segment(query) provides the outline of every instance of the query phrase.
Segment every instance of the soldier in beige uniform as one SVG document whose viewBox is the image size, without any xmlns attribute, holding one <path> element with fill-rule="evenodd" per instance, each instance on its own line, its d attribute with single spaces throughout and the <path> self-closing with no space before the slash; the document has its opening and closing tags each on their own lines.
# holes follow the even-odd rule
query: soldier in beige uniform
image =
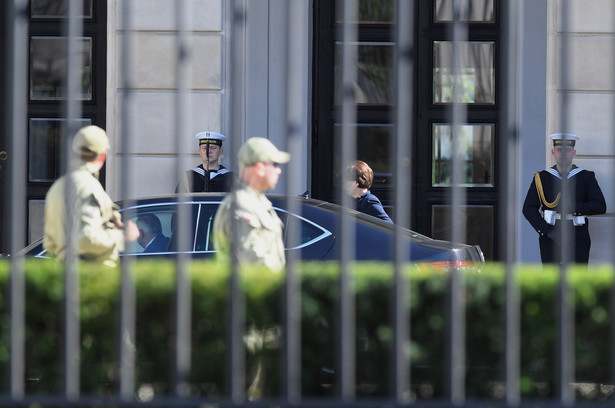
<svg viewBox="0 0 615 408">
<path fill-rule="evenodd" d="M 79 167 L 56 181 L 46 195 L 45 210 L 45 230 L 44 247 L 61 261 L 65 257 L 67 242 L 67 217 L 73 217 L 75 236 L 74 243 L 80 259 L 100 261 L 109 266 L 116 266 L 119 252 L 123 250 L 125 241 L 135 241 L 139 235 L 138 227 L 132 222 L 122 223 L 118 208 L 104 190 L 98 179 L 98 173 L 104 164 L 109 147 L 109 140 L 104 130 L 96 126 L 88 126 L 79 130 L 73 139 L 72 150 L 79 156 L 81 163 Z M 70 199 L 72 207 L 68 212 L 66 206 L 66 187 L 71 189 Z"/>
<path fill-rule="evenodd" d="M 289 162 L 290 155 L 277 149 L 267 138 L 249 138 L 238 151 L 239 183 L 223 201 L 215 216 L 213 238 L 219 259 L 228 261 L 232 250 L 237 261 L 241 264 L 264 265 L 273 270 L 282 270 L 285 266 L 284 244 L 282 238 L 282 223 L 269 201 L 263 192 L 274 188 L 281 173 L 280 164 Z M 232 243 L 233 227 L 239 242 Z"/>
</svg>

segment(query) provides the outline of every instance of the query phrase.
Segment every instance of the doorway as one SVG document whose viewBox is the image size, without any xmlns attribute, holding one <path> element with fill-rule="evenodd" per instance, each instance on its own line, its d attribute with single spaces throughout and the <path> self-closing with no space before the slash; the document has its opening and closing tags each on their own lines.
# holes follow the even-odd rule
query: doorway
<svg viewBox="0 0 615 408">
<path fill-rule="evenodd" d="M 467 227 L 465 243 L 480 245 L 489 261 L 497 259 L 498 197 L 498 148 L 500 93 L 498 88 L 500 27 L 496 0 L 464 0 L 460 21 L 469 34 L 460 46 L 462 69 L 458 79 L 452 69 L 452 45 L 451 36 L 453 0 L 415 1 L 415 21 L 403 23 L 413 24 L 414 39 L 415 83 L 413 91 L 414 112 L 407 112 L 413 119 L 412 164 L 410 229 L 437 239 L 450 240 L 454 222 L 462 219 Z M 393 170 L 394 104 L 396 0 L 357 0 L 359 14 L 357 24 L 357 61 L 356 124 L 356 159 L 366 161 L 374 170 L 375 178 L 371 191 L 379 197 L 388 213 L 393 216 Z M 339 152 L 336 148 L 341 128 L 341 82 L 338 78 L 340 50 L 343 46 L 341 1 L 320 0 L 314 2 L 314 72 L 312 172 L 314 198 L 337 202 L 338 196 Z M 451 214 L 450 200 L 452 176 L 452 83 L 463 83 L 463 106 L 467 112 L 466 121 L 457 130 L 464 153 L 461 159 L 463 170 L 462 182 L 467 202 L 460 214 Z"/>
<path fill-rule="evenodd" d="M 29 58 L 28 65 L 28 89 L 23 90 L 27 97 L 27 134 L 18 136 L 6 127 L 0 129 L 0 152 L 7 150 L 11 137 L 14 143 L 26 144 L 27 159 L 20 170 L 26 173 L 26 241 L 23 246 L 43 236 L 43 219 L 45 194 L 51 185 L 61 174 L 63 168 L 60 147 L 65 137 L 63 130 L 65 121 L 67 51 L 66 28 L 68 1 L 29 0 L 27 9 Z M 77 41 L 82 75 L 79 96 L 81 103 L 81 123 L 98 125 L 104 128 L 106 123 L 106 56 L 107 0 L 83 0 L 83 34 Z M 0 204 L 0 217 L 5 225 L 11 216 L 10 201 L 3 197 Z M 11 238 L 8 234 L 8 228 L 2 228 L 0 239 L 0 252 L 8 252 Z M 7 170 L 0 167 L 0 185 L 4 197 L 8 197 Z M 2 66 L 0 89 L 7 91 L 6 66 Z M 2 9 L 2 21 L 6 21 L 10 1 Z M 5 44 L 9 37 L 3 24 L 1 43 Z M 8 100 L 2 100 L 2 112 L 6 113 Z M 11 56 L 0 54 L 4 62 Z M 6 53 L 6 47 L 0 47 L 0 53 Z M 104 182 L 104 172 L 101 172 L 101 182 Z"/>
</svg>

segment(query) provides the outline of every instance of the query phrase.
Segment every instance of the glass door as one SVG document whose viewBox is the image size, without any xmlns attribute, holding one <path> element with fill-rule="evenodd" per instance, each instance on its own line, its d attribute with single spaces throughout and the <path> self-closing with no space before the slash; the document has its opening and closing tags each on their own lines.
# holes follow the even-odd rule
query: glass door
<svg viewBox="0 0 615 408">
<path fill-rule="evenodd" d="M 31 242 L 41 237 L 43 232 L 44 199 L 47 191 L 51 185 L 61 174 L 64 157 L 61 151 L 61 143 L 64 133 L 66 92 L 67 52 L 67 39 L 65 35 L 68 1 L 29 0 L 29 62 L 27 134 L 23 140 L 27 145 L 27 163 L 24 169 L 27 173 L 27 207 L 28 223 L 27 240 Z M 83 0 L 83 34 L 77 42 L 81 76 L 81 87 L 78 97 L 82 102 L 82 125 L 94 124 L 105 128 L 106 82 L 106 12 L 107 6 L 105 0 Z M 100 175 L 104 184 L 104 168 Z"/>
<path fill-rule="evenodd" d="M 415 186 L 416 217 L 415 224 L 418 231 L 437 239 L 451 240 L 453 227 L 457 221 L 465 224 L 466 232 L 465 243 L 481 245 L 487 259 L 496 259 L 497 182 L 498 122 L 499 113 L 497 81 L 498 76 L 499 29 L 496 0 L 466 0 L 459 2 L 459 22 L 467 36 L 455 44 L 452 39 L 453 11 L 454 0 L 419 1 L 418 46 L 418 88 L 417 171 L 424 177 L 418 177 Z M 464 208 L 451 215 L 451 195 L 454 153 L 459 164 L 455 170 L 463 173 L 456 178 L 465 190 L 466 202 Z M 466 114 L 463 123 L 452 127 L 452 107 L 454 102 L 461 104 Z M 453 148 L 453 137 L 456 137 L 456 154 Z M 454 59 L 460 62 L 454 70 Z"/>
</svg>

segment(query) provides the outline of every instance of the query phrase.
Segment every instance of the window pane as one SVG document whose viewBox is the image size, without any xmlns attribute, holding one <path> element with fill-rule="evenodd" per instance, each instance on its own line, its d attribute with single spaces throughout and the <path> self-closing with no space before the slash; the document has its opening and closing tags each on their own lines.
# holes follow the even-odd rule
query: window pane
<svg viewBox="0 0 615 408">
<path fill-rule="evenodd" d="M 494 0 L 459 0 L 460 8 L 460 21 L 475 22 L 484 22 L 491 23 L 495 22 L 494 5 Z M 435 0 L 434 17 L 434 21 L 439 22 L 448 22 L 453 21 L 453 8 L 454 0 Z"/>
<path fill-rule="evenodd" d="M 66 97 L 66 86 L 65 81 L 67 73 L 66 38 L 62 37 L 32 37 L 30 45 L 30 100 L 58 100 Z M 81 56 L 81 92 L 80 99 L 92 100 L 92 39 L 83 37 L 78 43 L 80 48 L 78 52 Z"/>
<path fill-rule="evenodd" d="M 368 104 L 391 105 L 393 100 L 393 81 L 394 75 L 393 68 L 394 48 L 392 43 L 360 43 L 357 45 L 344 45 L 357 47 L 357 82 L 354 86 L 354 95 L 356 104 Z M 335 102 L 338 106 L 342 104 L 342 83 L 341 79 L 342 61 L 342 53 L 343 49 L 341 43 L 337 43 L 336 48 L 336 53 L 335 76 L 336 80 L 335 95 Z"/>
<path fill-rule="evenodd" d="M 472 124 L 458 127 L 459 131 L 459 150 L 461 151 L 464 175 L 462 185 L 473 187 L 493 187 L 493 161 L 494 147 L 493 140 L 494 124 Z M 453 157 L 452 126 L 443 124 L 433 124 L 432 186 L 437 187 L 451 186 L 452 180 L 452 163 Z"/>
<path fill-rule="evenodd" d="M 45 200 L 35 199 L 29 199 L 28 202 L 28 218 L 29 222 L 28 233 L 28 244 L 29 244 L 40 238 L 44 237 L 44 208 Z"/>
<path fill-rule="evenodd" d="M 30 0 L 30 12 L 31 18 L 59 18 L 66 17 L 67 13 L 69 0 Z M 93 0 L 83 0 L 83 17 L 88 18 L 93 18 Z"/>
<path fill-rule="evenodd" d="M 433 101 L 437 104 L 442 103 L 461 102 L 471 104 L 493 104 L 495 100 L 495 77 L 494 60 L 495 42 L 464 42 L 460 44 L 459 50 L 461 62 L 460 73 L 453 75 L 453 43 L 448 41 L 434 41 L 433 90 Z"/>
<path fill-rule="evenodd" d="M 354 0 L 354 2 L 358 7 L 358 17 L 359 23 L 365 24 L 374 23 L 391 23 L 394 21 L 395 9 L 395 4 L 394 0 Z M 336 0 L 336 19 L 338 23 L 343 22 L 343 8 L 344 0 Z"/>
<path fill-rule="evenodd" d="M 29 137 L 28 154 L 29 158 L 28 169 L 28 180 L 32 182 L 49 182 L 53 181 L 59 176 L 60 170 L 60 165 L 59 161 L 61 145 L 60 144 L 63 127 L 64 119 L 32 118 L 29 122 Z M 91 119 L 80 119 L 81 126 L 86 126 L 91 124 Z"/>
<path fill-rule="evenodd" d="M 372 169 L 374 173 L 374 178 L 370 191 L 380 199 L 383 205 L 387 210 L 391 208 L 391 190 L 393 183 L 392 179 L 393 163 L 391 159 L 395 155 L 391 150 L 391 146 L 394 129 L 393 125 L 387 124 L 356 124 L 356 159 L 366 162 Z M 341 163 L 341 149 L 336 147 L 334 160 L 335 168 L 339 170 L 344 168 L 350 163 Z M 334 127 L 336 142 L 335 146 L 341 146 L 342 124 L 336 123 Z M 338 177 L 335 177 L 334 181 L 336 193 L 341 187 L 339 184 L 342 180 Z"/>
<path fill-rule="evenodd" d="M 495 239 L 494 235 L 495 227 L 495 213 L 494 206 L 490 205 L 471 205 L 464 207 L 466 218 L 465 222 L 466 226 L 465 244 L 479 245 L 483 252 L 486 260 L 493 260 Z M 452 229 L 449 205 L 432 205 L 431 221 L 432 235 L 433 239 L 452 240 Z"/>
<path fill-rule="evenodd" d="M 390 158 L 394 156 L 390 149 L 392 133 L 394 129 L 392 125 L 386 124 L 379 125 L 371 124 L 356 124 L 356 159 L 364 161 L 371 167 L 375 174 L 385 174 L 390 176 L 392 172 L 392 164 Z M 342 125 L 338 122 L 334 127 L 336 140 L 341 141 Z M 337 164 L 341 159 L 341 151 L 336 148 L 336 155 L 335 159 Z M 335 145 L 340 147 L 340 142 Z"/>
</svg>

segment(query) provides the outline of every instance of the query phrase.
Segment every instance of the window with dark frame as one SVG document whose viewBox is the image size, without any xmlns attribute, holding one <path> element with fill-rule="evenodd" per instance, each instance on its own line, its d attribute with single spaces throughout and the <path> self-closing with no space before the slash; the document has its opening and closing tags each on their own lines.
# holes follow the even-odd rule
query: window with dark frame
<svg viewBox="0 0 615 408">
<path fill-rule="evenodd" d="M 30 0 L 28 13 L 29 17 L 29 40 L 28 103 L 27 107 L 28 123 L 28 162 L 25 169 L 28 175 L 27 179 L 28 225 L 27 238 L 29 243 L 42 236 L 43 211 L 45 194 L 53 182 L 61 175 L 63 155 L 61 149 L 65 111 L 66 92 L 65 81 L 67 67 L 65 26 L 68 13 L 68 0 Z M 77 43 L 81 57 L 81 86 L 80 95 L 82 115 L 81 121 L 83 125 L 94 124 L 106 128 L 106 44 L 107 4 L 106 0 L 83 0 L 83 35 Z M 101 184 L 105 182 L 104 167 L 100 174 Z"/>
<path fill-rule="evenodd" d="M 452 85 L 462 85 L 461 101 L 467 107 L 467 122 L 461 126 L 464 170 L 463 185 L 466 189 L 467 206 L 466 211 L 467 243 L 482 245 L 487 259 L 497 259 L 497 165 L 499 120 L 498 77 L 500 26 L 497 16 L 499 3 L 494 0 L 460 0 L 459 20 L 467 27 L 468 37 L 460 46 L 462 69 L 458 78 L 451 69 L 452 45 L 450 34 L 454 16 L 453 0 L 416 1 L 416 22 L 408 22 L 415 27 L 415 67 L 414 112 L 409 112 L 414 121 L 412 164 L 413 168 L 411 228 L 428 236 L 449 240 L 451 229 L 441 222 L 450 200 L 452 154 L 450 150 Z M 355 45 L 357 54 L 357 78 L 354 90 L 356 109 L 356 150 L 358 159 L 366 162 L 373 168 L 376 178 L 371 190 L 380 198 L 389 214 L 393 214 L 392 173 L 394 166 L 391 148 L 395 132 L 393 120 L 395 84 L 394 80 L 396 9 L 396 0 L 356 0 L 358 15 L 357 21 L 358 39 Z M 339 201 L 339 165 L 340 153 L 336 147 L 341 137 L 341 85 L 336 73 L 341 69 L 340 58 L 343 42 L 343 0 L 332 2 L 322 0 L 315 3 L 314 131 L 312 189 L 314 197 L 330 201 Z M 484 222 L 475 222 L 480 215 Z"/>
<path fill-rule="evenodd" d="M 497 16 L 497 2 L 493 0 L 463 0 L 459 2 L 458 17 L 469 35 L 459 43 L 457 50 L 461 66 L 458 74 L 453 71 L 453 56 L 452 25 L 454 21 L 454 0 L 435 0 L 419 3 L 418 65 L 424 69 L 418 71 L 418 104 L 417 171 L 423 173 L 428 172 L 429 177 L 419 177 L 414 191 L 424 199 L 416 201 L 418 218 L 416 224 L 419 231 L 437 239 L 452 240 L 453 225 L 462 217 L 466 228 L 465 243 L 481 245 L 487 260 L 497 259 L 497 155 L 499 113 L 497 79 L 499 28 Z M 454 154 L 457 154 L 462 164 L 461 186 L 465 187 L 466 201 L 463 211 L 451 214 L 450 197 Z M 451 123 L 453 102 L 463 104 L 466 112 L 466 122 L 457 127 L 456 134 L 459 149 L 456 153 L 452 151 L 453 128 Z"/>
<path fill-rule="evenodd" d="M 314 147 L 313 179 L 318 180 L 312 187 L 312 196 L 330 201 L 339 201 L 341 169 L 346 166 L 341 162 L 341 150 L 336 148 L 341 140 L 341 84 L 338 78 L 342 65 L 340 52 L 344 46 L 355 46 L 357 55 L 357 79 L 354 85 L 354 95 L 357 107 L 357 123 L 351 124 L 356 130 L 356 159 L 366 162 L 374 172 L 374 182 L 370 191 L 380 197 L 386 210 L 392 215 L 388 187 L 392 174 L 391 142 L 394 131 L 391 116 L 394 105 L 394 77 L 395 45 L 392 40 L 395 17 L 395 0 L 357 0 L 358 20 L 351 24 L 357 24 L 358 40 L 356 44 L 344 44 L 341 35 L 343 23 L 342 1 L 327 2 L 321 1 L 316 4 L 319 16 L 316 23 L 322 28 L 318 30 L 317 49 L 321 63 L 315 73 L 318 86 L 317 95 L 314 99 L 317 119 L 318 142 Z"/>
</svg>

